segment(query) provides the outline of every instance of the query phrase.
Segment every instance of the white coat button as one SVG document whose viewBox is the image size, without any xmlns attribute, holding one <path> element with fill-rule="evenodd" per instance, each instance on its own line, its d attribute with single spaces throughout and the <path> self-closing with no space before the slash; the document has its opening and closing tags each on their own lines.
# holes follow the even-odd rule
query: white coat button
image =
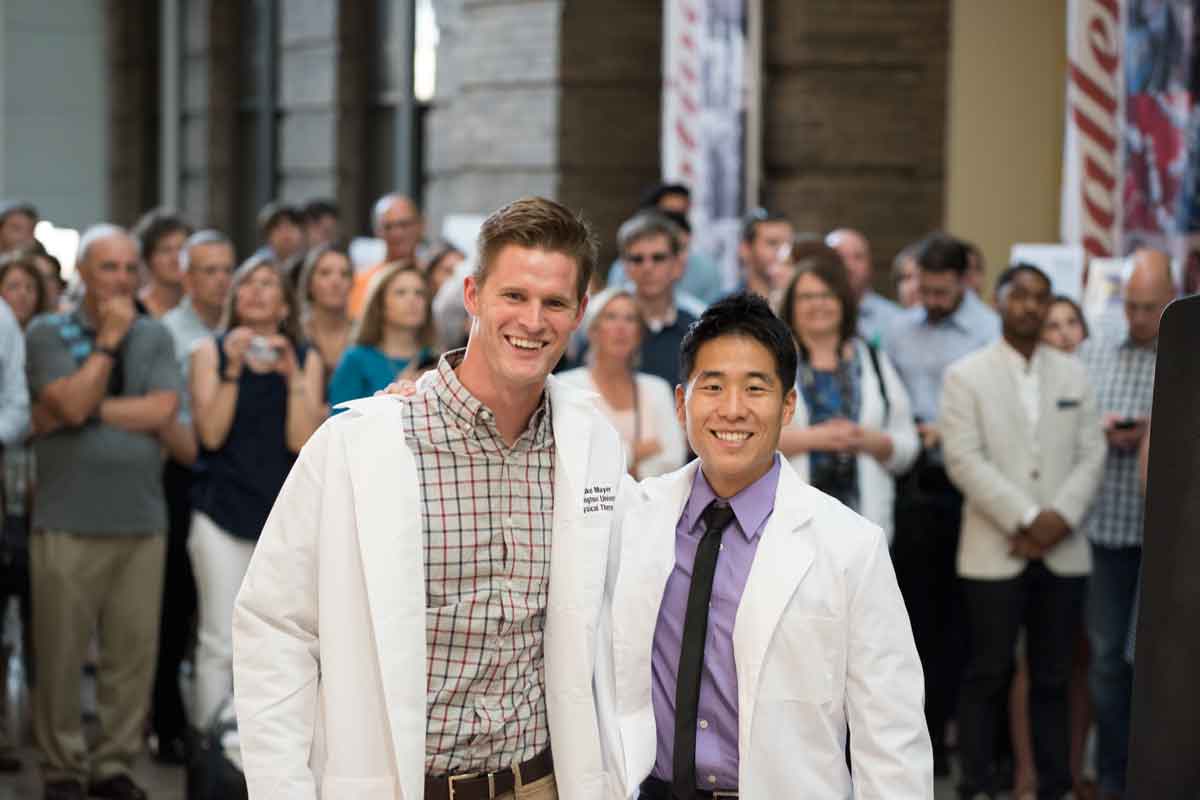
<svg viewBox="0 0 1200 800">
<path fill-rule="evenodd" d="M 702 729 L 706 729 L 710 726 L 707 720 L 700 720 L 699 723 L 699 727 Z"/>
</svg>

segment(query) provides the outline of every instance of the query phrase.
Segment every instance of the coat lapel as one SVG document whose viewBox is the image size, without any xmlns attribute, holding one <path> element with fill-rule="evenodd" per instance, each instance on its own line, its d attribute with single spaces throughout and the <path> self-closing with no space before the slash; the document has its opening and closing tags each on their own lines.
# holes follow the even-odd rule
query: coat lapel
<svg viewBox="0 0 1200 800">
<path fill-rule="evenodd" d="M 748 742 L 761 670 L 772 636 L 797 588 L 813 563 L 815 550 L 810 537 L 805 535 L 805 527 L 812 517 L 811 494 L 814 490 L 803 483 L 784 459 L 777 491 L 774 510 L 759 543 L 736 617 L 733 635 L 739 685 L 739 737 L 742 742 Z"/>
<path fill-rule="evenodd" d="M 639 502 L 632 505 L 621 526 L 620 570 L 614 592 L 613 617 L 621 622 L 614 631 L 614 663 L 618 691 L 632 690 L 647 684 L 638 673 L 650 670 L 653 641 L 664 591 L 675 565 L 676 553 L 676 528 L 692 487 L 699 462 L 694 461 L 682 469 L 663 477 L 650 480 L 641 485 Z M 638 701 L 636 697 L 630 697 L 629 708 Z"/>
<path fill-rule="evenodd" d="M 420 797 L 423 791 L 426 714 L 424 549 L 415 461 L 404 445 L 400 399 L 380 396 L 350 404 L 351 412 L 360 408 L 365 414 L 347 426 L 346 442 L 356 519 L 346 521 L 356 526 L 395 757 L 404 796 Z M 398 509 L 408 509 L 411 513 L 397 514 Z"/>
</svg>

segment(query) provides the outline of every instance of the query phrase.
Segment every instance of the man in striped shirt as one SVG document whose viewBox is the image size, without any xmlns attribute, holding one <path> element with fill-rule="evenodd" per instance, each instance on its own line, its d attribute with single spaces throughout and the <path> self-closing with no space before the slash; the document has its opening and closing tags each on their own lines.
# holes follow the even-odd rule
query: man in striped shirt
<svg viewBox="0 0 1200 800">
<path fill-rule="evenodd" d="M 1133 675 L 1125 653 L 1142 554 L 1144 501 L 1139 481 L 1138 450 L 1147 428 L 1152 399 L 1159 322 L 1164 308 L 1175 296 L 1168 255 L 1160 251 L 1140 250 L 1134 256 L 1135 268 L 1124 290 L 1124 305 L 1129 333 L 1102 332 L 1082 345 L 1080 352 L 1097 399 L 1109 448 L 1101 485 L 1083 527 L 1091 545 L 1092 565 L 1088 599 L 1087 627 L 1091 649 L 1090 686 L 1096 710 L 1098 730 L 1097 773 L 1102 797 L 1120 797 L 1124 791 Z"/>
</svg>

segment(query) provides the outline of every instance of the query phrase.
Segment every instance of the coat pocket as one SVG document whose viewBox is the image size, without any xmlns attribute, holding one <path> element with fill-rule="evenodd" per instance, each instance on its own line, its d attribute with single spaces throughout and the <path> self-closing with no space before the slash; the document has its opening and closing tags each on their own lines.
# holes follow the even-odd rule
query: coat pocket
<svg viewBox="0 0 1200 800">
<path fill-rule="evenodd" d="M 841 663 L 844 650 L 843 623 L 836 618 L 785 614 L 779 624 L 762 669 L 760 696 L 765 699 L 820 704 L 832 702 L 834 695 L 836 671 Z"/>
</svg>

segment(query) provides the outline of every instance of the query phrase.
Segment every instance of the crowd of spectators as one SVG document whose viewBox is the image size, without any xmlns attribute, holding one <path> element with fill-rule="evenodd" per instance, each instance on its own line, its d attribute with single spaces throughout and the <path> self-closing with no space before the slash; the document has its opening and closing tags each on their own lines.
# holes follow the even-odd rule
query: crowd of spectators
<svg viewBox="0 0 1200 800">
<path fill-rule="evenodd" d="M 779 445 L 800 475 L 884 529 L 925 671 L 927 715 L 938 773 L 949 773 L 949 753 L 959 748 L 964 797 L 1014 790 L 1017 797 L 1119 796 L 1123 789 L 1132 684 L 1127 651 L 1141 556 L 1142 505 L 1137 453 L 1147 434 L 1159 317 L 1175 292 L 1165 254 L 1139 250 L 1124 295 L 1124 319 L 1091 320 L 1034 265 L 1016 264 L 1003 272 L 988 303 L 982 254 L 948 233 L 930 232 L 894 254 L 889 281 L 876 280 L 870 240 L 862 231 L 798 232 L 788 217 L 759 208 L 745 216 L 734 279 L 692 245 L 685 185 L 654 186 L 616 233 L 619 257 L 592 295 L 558 378 L 589 389 L 626 444 L 628 470 L 639 479 L 674 471 L 690 456 L 676 413 L 682 335 L 708 304 L 736 290 L 762 294 L 794 334 L 800 356 L 797 415 Z M 336 204 L 319 198 L 301 206 L 271 203 L 258 214 L 259 247 L 239 264 L 231 238 L 159 208 L 128 229 L 100 223 L 82 233 L 70 288 L 60 265 L 34 237 L 38 211 L 25 202 L 0 206 L 0 437 L 4 458 L 3 590 L 21 604 L 33 690 L 33 728 L 50 798 L 143 798 L 130 766 L 148 742 L 160 761 L 179 764 L 231 691 L 231 612 L 239 584 L 276 495 L 305 441 L 338 406 L 434 368 L 440 355 L 466 340 L 461 275 L 472 266 L 453 244 L 426 240 L 423 216 L 412 198 L 389 193 L 375 203 L 369 222 L 385 253 L 379 262 L 355 268 Z M 79 686 L 87 664 L 96 670 L 98 735 L 84 738 Z M 185 703 L 179 677 L 185 661 L 192 667 L 194 697 Z M 0 770 L 19 769 L 19 761 L 0 753 Z M 1084 744 L 1095 719 L 1095 758 Z"/>
</svg>

